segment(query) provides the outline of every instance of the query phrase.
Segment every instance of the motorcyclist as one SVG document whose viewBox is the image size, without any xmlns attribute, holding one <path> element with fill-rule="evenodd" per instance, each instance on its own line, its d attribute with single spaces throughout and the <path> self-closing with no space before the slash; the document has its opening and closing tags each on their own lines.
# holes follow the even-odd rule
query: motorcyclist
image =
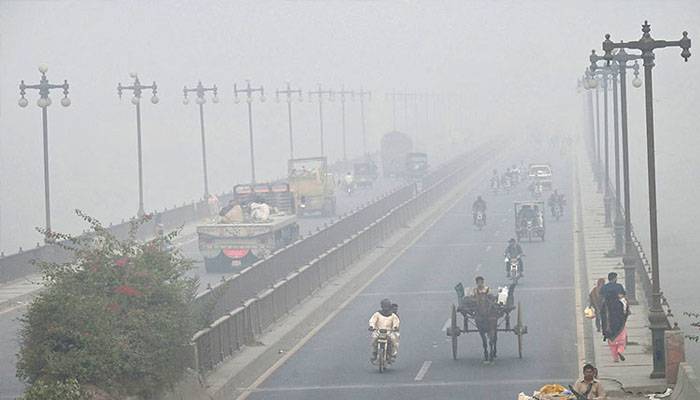
<svg viewBox="0 0 700 400">
<path fill-rule="evenodd" d="M 562 213 L 563 213 L 563 207 L 565 203 L 564 196 L 563 194 L 559 194 L 557 190 L 555 189 L 548 199 L 548 204 L 551 210 L 552 215 L 554 216 L 556 207 L 559 206 Z"/>
<path fill-rule="evenodd" d="M 510 276 L 510 267 L 509 263 L 511 258 L 515 257 L 519 257 L 518 264 L 519 262 L 519 273 L 522 277 L 524 272 L 524 267 L 522 257 L 524 253 L 521 246 L 517 242 L 514 238 L 511 238 L 508 243 L 509 243 L 504 252 L 504 255 L 506 259 L 505 262 L 506 276 Z"/>
<path fill-rule="evenodd" d="M 476 224 L 477 220 L 477 215 L 480 211 L 482 214 L 484 225 L 486 224 L 486 211 L 487 207 L 486 203 L 482 198 L 481 196 L 478 196 L 476 200 L 474 202 L 472 207 L 473 219 L 473 223 Z"/>
<path fill-rule="evenodd" d="M 351 172 L 347 172 L 348 173 L 344 176 L 344 180 L 345 188 L 349 193 L 352 190 L 354 181 L 354 178 Z"/>
<path fill-rule="evenodd" d="M 400 321 L 394 310 L 394 304 L 386 298 L 380 301 L 380 309 L 372 315 L 369 321 L 369 329 L 371 332 L 371 345 L 372 357 L 370 361 L 373 363 L 377 360 L 377 340 L 379 336 L 379 329 L 384 329 L 388 331 L 389 345 L 390 355 L 393 360 L 397 357 L 399 346 L 399 331 Z"/>
<path fill-rule="evenodd" d="M 491 178 L 491 188 L 496 190 L 499 189 L 500 185 L 500 180 L 498 174 L 498 172 L 495 168 L 493 171 L 493 174 Z"/>
</svg>

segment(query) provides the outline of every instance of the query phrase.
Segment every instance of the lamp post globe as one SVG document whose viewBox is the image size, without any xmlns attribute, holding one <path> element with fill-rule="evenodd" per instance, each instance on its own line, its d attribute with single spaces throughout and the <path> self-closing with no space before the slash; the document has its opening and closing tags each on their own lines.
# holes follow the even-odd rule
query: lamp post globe
<svg viewBox="0 0 700 400">
<path fill-rule="evenodd" d="M 642 86 L 642 81 L 639 77 L 635 77 L 632 81 L 632 85 L 636 88 L 638 88 Z"/>
<path fill-rule="evenodd" d="M 151 103 L 153 104 L 157 104 L 159 103 L 159 99 L 157 95 L 153 95 L 151 98 Z"/>
<path fill-rule="evenodd" d="M 189 100 L 186 96 L 183 100 L 183 105 L 187 105 L 189 104 Z"/>
<path fill-rule="evenodd" d="M 42 65 L 39 65 L 38 69 L 40 73 L 45 74 L 48 72 L 48 66 L 44 64 L 40 64 Z"/>
<path fill-rule="evenodd" d="M 214 104 L 218 104 L 220 100 L 219 99 L 217 95 L 215 95 L 214 97 L 213 95 L 212 101 Z"/>
<path fill-rule="evenodd" d="M 206 103 L 206 99 L 203 97 L 197 97 L 196 102 L 198 105 L 202 105 Z"/>
<path fill-rule="evenodd" d="M 134 105 L 138 105 L 140 101 L 138 97 L 134 96 L 133 98 L 132 96 L 131 103 Z"/>
<path fill-rule="evenodd" d="M 67 107 L 71 105 L 71 101 L 70 98 L 66 97 L 65 97 L 61 99 L 61 104 L 63 107 Z"/>
<path fill-rule="evenodd" d="M 23 97 L 19 99 L 18 104 L 21 108 L 23 108 L 27 107 L 29 102 L 28 101 L 26 98 Z"/>
</svg>

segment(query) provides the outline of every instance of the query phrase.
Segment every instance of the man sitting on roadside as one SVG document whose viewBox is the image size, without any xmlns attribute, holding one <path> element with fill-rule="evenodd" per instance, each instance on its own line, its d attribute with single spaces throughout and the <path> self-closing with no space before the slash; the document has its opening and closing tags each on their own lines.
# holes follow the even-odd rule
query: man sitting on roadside
<svg viewBox="0 0 700 400">
<path fill-rule="evenodd" d="M 586 364 L 583 368 L 583 379 L 577 381 L 573 387 L 574 394 L 577 396 L 577 399 L 594 400 L 607 400 L 607 395 L 601 383 L 595 379 L 596 373 L 596 368 L 590 364 Z"/>
</svg>

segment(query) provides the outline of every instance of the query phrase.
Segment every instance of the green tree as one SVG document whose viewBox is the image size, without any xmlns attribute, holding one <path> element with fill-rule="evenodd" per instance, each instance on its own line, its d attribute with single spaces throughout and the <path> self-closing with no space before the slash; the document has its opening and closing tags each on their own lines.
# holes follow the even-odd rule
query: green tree
<svg viewBox="0 0 700 400">
<path fill-rule="evenodd" d="M 66 263 L 39 263 L 46 287 L 32 303 L 22 319 L 21 346 L 17 367 L 18 377 L 33 385 L 74 380 L 80 384 L 93 386 L 117 396 L 127 395 L 148 398 L 178 382 L 186 368 L 187 347 L 194 329 L 191 307 L 196 291 L 197 282 L 184 275 L 191 267 L 191 261 L 184 258 L 179 251 L 169 250 L 168 244 L 179 232 L 175 232 L 144 242 L 136 241 L 136 231 L 149 217 L 133 222 L 127 239 L 119 240 L 96 220 L 75 210 L 90 226 L 90 231 L 79 238 L 48 232 L 51 240 L 73 253 L 73 261 Z"/>
</svg>

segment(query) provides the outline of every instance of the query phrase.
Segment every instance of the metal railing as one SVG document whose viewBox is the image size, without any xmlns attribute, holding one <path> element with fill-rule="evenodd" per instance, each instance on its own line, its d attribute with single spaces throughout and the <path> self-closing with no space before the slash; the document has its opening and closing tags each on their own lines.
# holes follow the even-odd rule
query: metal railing
<svg viewBox="0 0 700 400">
<path fill-rule="evenodd" d="M 466 155 L 450 162 L 423 180 L 424 189 L 408 198 L 404 198 L 406 186 L 393 193 L 393 200 L 399 200 L 382 215 L 336 243 L 331 240 L 331 247 L 314 255 L 312 259 L 298 264 L 302 259 L 284 260 L 281 252 L 269 258 L 271 265 L 283 269 L 283 276 L 273 284 L 225 311 L 222 303 L 214 321 L 193 336 L 191 346 L 191 368 L 203 371 L 210 370 L 233 354 L 243 346 L 250 343 L 268 327 L 320 288 L 331 278 L 341 273 L 349 266 L 419 214 L 423 210 L 427 209 L 459 182 L 463 177 L 467 168 L 466 161 L 481 162 L 491 155 L 487 151 L 480 151 L 470 160 Z M 228 286 L 228 290 L 234 292 L 241 287 Z M 362 225 L 358 222 L 352 226 Z M 338 233 L 344 232 L 338 228 Z M 321 230 L 317 235 L 323 235 Z"/>
</svg>

